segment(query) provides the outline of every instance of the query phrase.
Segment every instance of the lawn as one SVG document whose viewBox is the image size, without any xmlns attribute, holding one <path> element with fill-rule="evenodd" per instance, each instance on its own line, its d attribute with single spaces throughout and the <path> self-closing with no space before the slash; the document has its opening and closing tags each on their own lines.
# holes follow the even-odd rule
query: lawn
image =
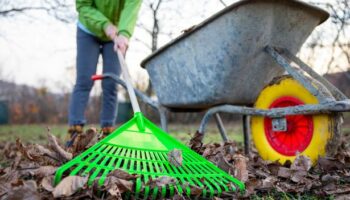
<svg viewBox="0 0 350 200">
<path fill-rule="evenodd" d="M 55 135 L 62 140 L 64 140 L 67 129 L 67 125 L 59 125 L 37 124 L 28 124 L 24 125 L 0 125 L 0 143 L 7 142 L 15 142 L 16 138 L 20 138 L 23 142 L 36 143 L 46 143 L 46 134 L 49 128 L 51 133 Z M 191 137 L 196 131 L 199 125 L 197 124 L 170 124 L 168 133 L 172 135 L 186 144 L 188 143 Z M 242 129 L 240 124 L 236 124 L 232 123 L 225 126 L 229 139 L 241 142 L 243 141 Z M 204 141 L 204 143 L 220 142 L 221 138 L 217 128 L 215 124 L 209 124 Z M 100 127 L 97 125 L 92 125 L 88 127 Z"/>
</svg>

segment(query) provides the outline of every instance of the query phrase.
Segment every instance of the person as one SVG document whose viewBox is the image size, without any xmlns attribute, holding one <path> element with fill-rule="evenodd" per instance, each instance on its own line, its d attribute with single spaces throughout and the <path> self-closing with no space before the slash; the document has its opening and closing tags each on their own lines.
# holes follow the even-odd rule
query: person
<svg viewBox="0 0 350 200">
<path fill-rule="evenodd" d="M 113 73 L 119 76 L 121 72 L 118 58 L 115 52 L 118 48 L 125 56 L 129 43 L 129 39 L 132 35 L 136 22 L 142 0 L 76 0 L 76 9 L 78 13 L 77 34 L 76 38 L 77 46 L 76 69 L 77 72 L 76 81 L 72 94 L 69 107 L 68 118 L 69 127 L 68 131 L 70 139 L 69 138 L 66 144 L 68 147 L 72 145 L 77 135 L 83 132 L 83 128 L 86 123 L 84 113 L 88 102 L 89 96 L 93 83 L 90 76 L 95 75 L 99 56 L 102 55 L 103 63 L 103 73 Z M 107 135 L 113 131 L 115 123 L 117 110 L 117 94 L 115 82 L 109 78 L 102 80 L 102 108 L 100 114 L 100 123 L 103 135 Z"/>
</svg>

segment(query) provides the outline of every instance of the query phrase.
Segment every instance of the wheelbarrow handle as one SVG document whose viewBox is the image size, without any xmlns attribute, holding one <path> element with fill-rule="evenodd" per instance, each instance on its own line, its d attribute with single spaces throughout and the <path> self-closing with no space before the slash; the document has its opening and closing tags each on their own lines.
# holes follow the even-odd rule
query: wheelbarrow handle
<svg viewBox="0 0 350 200">
<path fill-rule="evenodd" d="M 131 83 L 131 79 L 129 73 L 124 57 L 122 53 L 121 53 L 119 49 L 116 53 L 117 53 L 119 61 L 121 66 L 122 72 L 128 93 L 130 97 L 130 99 L 133 109 L 134 113 L 140 112 L 140 108 L 136 97 L 135 92 L 133 88 Z M 92 75 L 91 78 L 93 81 L 100 80 L 101 80 L 108 77 L 108 75 L 103 75 L 103 74 L 101 75 Z"/>
<path fill-rule="evenodd" d="M 92 75 L 91 78 L 93 81 L 100 80 L 105 79 L 103 78 L 107 78 L 103 75 L 99 75 L 95 74 L 97 75 Z"/>
</svg>

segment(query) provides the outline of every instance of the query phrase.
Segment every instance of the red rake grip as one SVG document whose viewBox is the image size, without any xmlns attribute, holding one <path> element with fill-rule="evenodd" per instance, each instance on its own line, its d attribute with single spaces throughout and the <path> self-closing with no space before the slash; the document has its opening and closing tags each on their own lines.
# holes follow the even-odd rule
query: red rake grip
<svg viewBox="0 0 350 200">
<path fill-rule="evenodd" d="M 92 78 L 91 79 L 95 81 L 97 80 L 101 80 L 105 78 L 104 77 L 103 75 L 94 75 L 90 77 Z"/>
</svg>

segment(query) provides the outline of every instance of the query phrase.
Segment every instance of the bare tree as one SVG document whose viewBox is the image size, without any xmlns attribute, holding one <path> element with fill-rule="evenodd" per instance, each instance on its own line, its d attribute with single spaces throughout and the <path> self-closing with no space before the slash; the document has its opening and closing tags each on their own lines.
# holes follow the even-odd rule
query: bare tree
<svg viewBox="0 0 350 200">
<path fill-rule="evenodd" d="M 71 12 L 72 8 L 74 7 L 72 1 L 66 0 L 35 0 L 31 1 L 17 0 L 0 0 L 0 18 L 12 18 L 17 16 L 21 14 L 27 14 L 33 11 L 42 11 L 46 12 L 50 15 L 63 22 L 71 22 L 74 18 L 74 12 Z"/>
<path fill-rule="evenodd" d="M 150 43 L 149 43 L 143 39 L 135 38 L 137 42 L 141 43 L 152 52 L 156 51 L 158 47 L 158 42 L 160 31 L 160 12 L 163 4 L 167 2 L 166 0 L 147 0 L 143 2 L 144 7 L 148 10 L 145 11 L 150 13 L 151 17 L 151 23 L 147 25 L 147 21 L 139 20 L 137 27 L 143 30 L 148 35 L 150 39 Z M 148 82 L 148 86 L 146 90 L 146 93 L 150 96 L 152 93 L 152 87 L 150 79 Z M 146 15 L 146 13 L 141 14 Z"/>
<path fill-rule="evenodd" d="M 326 9 L 330 14 L 330 18 L 322 28 L 316 31 L 307 46 L 311 52 L 309 56 L 308 60 L 316 60 L 319 56 L 319 50 L 322 49 L 327 50 L 327 56 L 328 61 L 324 65 L 326 73 L 331 73 L 335 71 L 345 71 L 345 75 L 350 79 L 350 36 L 349 38 L 350 30 L 350 4 L 348 0 L 336 0 L 334 1 L 325 3 L 323 2 L 313 2 L 313 3 Z"/>
</svg>

